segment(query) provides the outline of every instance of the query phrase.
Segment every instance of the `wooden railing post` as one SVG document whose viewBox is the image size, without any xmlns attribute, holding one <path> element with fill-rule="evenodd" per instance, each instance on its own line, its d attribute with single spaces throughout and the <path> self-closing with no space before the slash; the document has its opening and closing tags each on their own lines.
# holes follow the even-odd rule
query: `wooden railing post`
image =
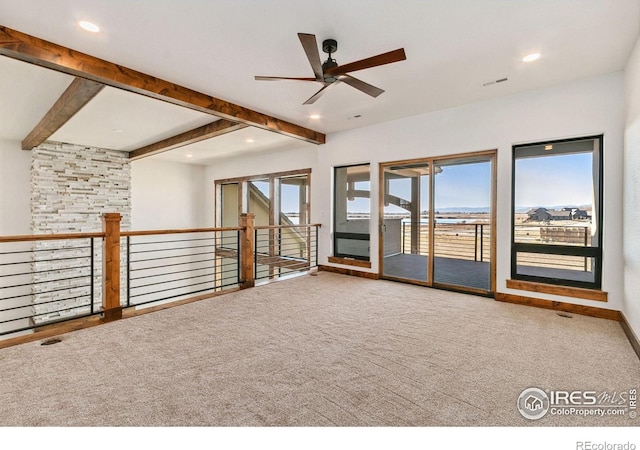
<svg viewBox="0 0 640 450">
<path fill-rule="evenodd" d="M 239 254 L 240 258 L 240 288 L 244 289 L 254 287 L 255 283 L 254 264 L 255 238 L 255 230 L 254 225 L 255 213 L 242 213 L 240 216 L 239 226 L 245 229 L 241 232 L 239 246 L 240 244 Z"/>
<path fill-rule="evenodd" d="M 120 227 L 121 215 L 118 213 L 104 213 L 102 219 L 104 236 L 103 247 L 103 294 L 102 298 L 105 322 L 122 319 L 122 308 L 120 304 Z"/>
</svg>

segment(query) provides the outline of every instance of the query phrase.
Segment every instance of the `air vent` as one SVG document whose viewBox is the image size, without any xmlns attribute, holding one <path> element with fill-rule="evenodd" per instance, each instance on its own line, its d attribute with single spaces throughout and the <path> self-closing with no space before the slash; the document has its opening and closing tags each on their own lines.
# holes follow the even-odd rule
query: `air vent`
<svg viewBox="0 0 640 450">
<path fill-rule="evenodd" d="M 55 338 L 50 338 L 42 341 L 40 345 L 45 346 L 52 345 L 58 343 L 62 341 L 62 339 L 57 337 L 53 337 Z"/>
<path fill-rule="evenodd" d="M 508 79 L 509 78 L 505 77 L 503 78 L 502 78 L 494 80 L 484 83 L 483 84 L 484 87 L 496 84 L 501 83 L 508 81 Z"/>
</svg>

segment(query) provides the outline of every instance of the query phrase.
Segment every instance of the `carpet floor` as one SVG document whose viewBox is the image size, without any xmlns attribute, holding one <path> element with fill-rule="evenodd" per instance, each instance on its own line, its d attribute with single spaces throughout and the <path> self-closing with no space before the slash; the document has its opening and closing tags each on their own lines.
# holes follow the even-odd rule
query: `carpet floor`
<svg viewBox="0 0 640 450">
<path fill-rule="evenodd" d="M 490 299 L 381 280 L 370 280 L 322 272 L 314 276 L 304 276 L 62 335 L 62 342 L 44 347 L 37 341 L 0 350 L 0 426 L 532 426 L 639 426 L 640 420 L 622 416 L 593 417 L 548 415 L 535 421 L 522 418 L 515 405 L 524 388 L 618 392 L 640 387 L 640 363 L 617 322 L 583 316 L 563 317 L 553 311 L 496 302 Z"/>
</svg>

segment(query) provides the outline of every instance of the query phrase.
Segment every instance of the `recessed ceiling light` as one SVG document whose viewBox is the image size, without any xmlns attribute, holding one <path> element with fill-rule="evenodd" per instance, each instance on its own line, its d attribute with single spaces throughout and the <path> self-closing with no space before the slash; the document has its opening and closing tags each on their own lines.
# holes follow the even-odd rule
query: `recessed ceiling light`
<svg viewBox="0 0 640 450">
<path fill-rule="evenodd" d="M 525 62 L 531 62 L 536 60 L 540 58 L 541 55 L 538 53 L 532 53 L 522 58 L 522 61 Z"/>
<path fill-rule="evenodd" d="M 100 31 L 100 28 L 95 24 L 89 21 L 87 21 L 83 20 L 79 22 L 79 26 L 85 30 L 91 32 L 96 33 Z"/>
<path fill-rule="evenodd" d="M 310 119 L 315 120 L 320 119 L 321 116 L 318 114 L 313 114 L 309 116 Z"/>
<path fill-rule="evenodd" d="M 186 156 L 185 154 L 186 158 L 192 158 L 192 154 L 186 154 Z"/>
<path fill-rule="evenodd" d="M 254 141 L 254 139 L 252 138 L 247 138 L 246 141 L 248 143 L 253 143 Z"/>
</svg>

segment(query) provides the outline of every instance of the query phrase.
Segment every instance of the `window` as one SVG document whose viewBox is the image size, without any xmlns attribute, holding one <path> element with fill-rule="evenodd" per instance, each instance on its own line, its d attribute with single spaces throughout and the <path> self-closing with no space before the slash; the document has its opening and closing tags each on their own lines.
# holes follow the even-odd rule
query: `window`
<svg viewBox="0 0 640 450">
<path fill-rule="evenodd" d="M 251 177 L 243 177 L 216 181 L 216 226 L 237 226 L 239 216 L 242 211 L 255 213 L 255 226 L 309 224 L 310 201 L 309 182 L 311 169 L 276 173 Z"/>
<path fill-rule="evenodd" d="M 273 210 L 271 204 L 273 200 L 271 193 L 271 183 L 269 179 L 252 180 L 248 182 L 249 206 L 247 212 L 254 213 L 255 217 L 254 222 L 255 226 L 266 226 L 276 224 L 276 222 L 272 216 Z"/>
<path fill-rule="evenodd" d="M 238 227 L 239 211 L 239 187 L 238 183 L 228 183 L 226 184 L 222 184 L 220 188 L 221 193 L 220 208 L 220 226 L 225 227 Z"/>
<path fill-rule="evenodd" d="M 602 174 L 603 135 L 581 138 L 513 146 L 512 245 L 511 275 L 513 279 L 595 289 L 601 289 L 602 255 Z"/>
<path fill-rule="evenodd" d="M 308 225 L 310 217 L 310 184 L 311 168 L 293 171 L 243 177 L 216 181 L 216 225 L 221 226 L 237 226 L 241 212 L 254 213 L 255 236 L 255 280 L 278 277 L 299 272 L 299 267 L 304 266 L 315 255 L 316 233 L 311 227 L 297 227 L 297 225 Z M 226 231 L 231 235 L 237 231 Z"/>
<path fill-rule="evenodd" d="M 370 168 L 369 164 L 344 167 L 336 167 L 334 175 L 334 256 L 370 261 Z"/>
<path fill-rule="evenodd" d="M 280 178 L 280 217 L 279 224 L 284 225 L 307 224 L 309 215 L 308 206 L 308 175 L 300 175 Z"/>
</svg>

